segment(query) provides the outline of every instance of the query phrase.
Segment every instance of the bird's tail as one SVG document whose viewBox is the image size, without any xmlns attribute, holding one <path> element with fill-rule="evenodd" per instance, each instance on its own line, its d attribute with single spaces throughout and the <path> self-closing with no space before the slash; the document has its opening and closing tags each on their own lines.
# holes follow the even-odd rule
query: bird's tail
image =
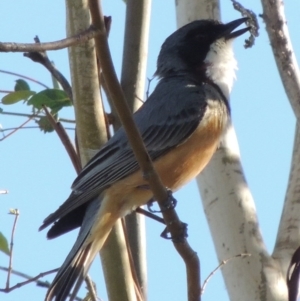
<svg viewBox="0 0 300 301">
<path fill-rule="evenodd" d="M 77 239 L 74 245 L 63 264 L 59 270 L 50 287 L 48 290 L 45 301 L 62 301 L 66 300 L 74 285 L 74 288 L 70 300 L 74 300 L 93 260 L 99 250 L 95 250 L 91 244 L 85 244 L 96 217 L 95 212 L 99 211 L 100 203 L 98 199 L 97 199 L 90 203 L 87 209 L 84 220 Z"/>
</svg>

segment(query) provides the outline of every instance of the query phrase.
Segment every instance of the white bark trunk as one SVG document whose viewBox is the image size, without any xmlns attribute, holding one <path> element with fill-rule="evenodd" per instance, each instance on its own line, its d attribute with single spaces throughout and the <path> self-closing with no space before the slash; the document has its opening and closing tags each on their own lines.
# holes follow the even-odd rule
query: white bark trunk
<svg viewBox="0 0 300 301">
<path fill-rule="evenodd" d="M 278 262 L 268 254 L 261 235 L 257 219 L 254 201 L 245 179 L 241 164 L 238 144 L 234 129 L 232 125 L 225 134 L 218 150 L 209 164 L 197 179 L 203 203 L 204 208 L 219 260 L 225 260 L 239 254 L 247 253 L 252 255 L 241 259 L 234 259 L 222 269 L 223 275 L 231 301 L 278 300 L 287 300 L 287 291 L 285 277 L 282 273 Z M 220 14 L 217 8 L 218 1 L 193 0 L 183 1 L 178 0 L 177 7 L 177 24 L 181 26 L 193 20 L 203 18 L 212 18 L 219 19 Z"/>
</svg>

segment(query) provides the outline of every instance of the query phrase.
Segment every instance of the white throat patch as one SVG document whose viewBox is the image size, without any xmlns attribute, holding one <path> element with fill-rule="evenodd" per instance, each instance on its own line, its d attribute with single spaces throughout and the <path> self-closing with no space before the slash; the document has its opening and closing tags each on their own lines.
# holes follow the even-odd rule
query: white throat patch
<svg viewBox="0 0 300 301">
<path fill-rule="evenodd" d="M 226 98 L 229 99 L 229 95 L 231 91 L 233 84 L 234 79 L 236 79 L 235 70 L 237 70 L 237 62 L 234 57 L 232 46 L 232 40 L 226 40 L 222 38 L 211 44 L 210 49 L 204 61 L 207 65 L 206 70 L 206 76 L 219 86 Z"/>
</svg>

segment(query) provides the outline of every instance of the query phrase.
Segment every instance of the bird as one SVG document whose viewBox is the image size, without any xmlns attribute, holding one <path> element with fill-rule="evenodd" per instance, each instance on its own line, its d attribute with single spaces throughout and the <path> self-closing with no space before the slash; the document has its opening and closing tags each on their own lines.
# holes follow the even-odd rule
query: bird
<svg viewBox="0 0 300 301">
<path fill-rule="evenodd" d="M 215 20 L 196 20 L 180 28 L 170 35 L 162 45 L 157 61 L 157 68 L 155 74 L 158 78 L 158 82 L 153 92 L 138 110 L 132 115 L 156 170 L 161 178 L 163 185 L 173 192 L 177 190 L 198 175 L 208 163 L 216 150 L 223 134 L 230 122 L 230 113 L 229 96 L 235 77 L 237 65 L 232 46 L 233 40 L 250 30 L 249 26 L 238 30 L 234 30 L 249 19 L 242 18 L 226 23 Z M 100 250 L 116 221 L 153 199 L 153 192 L 149 189 L 133 153 L 123 127 L 117 130 L 113 136 L 84 167 L 73 183 L 71 194 L 61 206 L 44 220 L 40 230 L 52 225 L 47 234 L 48 239 L 52 239 L 76 228 L 81 227 L 76 242 L 57 273 L 45 297 L 45 301 L 64 301 L 71 292 L 70 300 L 74 299 L 96 255 Z"/>
</svg>

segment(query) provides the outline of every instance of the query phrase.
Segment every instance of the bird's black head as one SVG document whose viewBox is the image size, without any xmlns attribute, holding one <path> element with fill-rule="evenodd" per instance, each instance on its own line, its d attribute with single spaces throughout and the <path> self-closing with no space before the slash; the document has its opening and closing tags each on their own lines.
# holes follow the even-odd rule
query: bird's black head
<svg viewBox="0 0 300 301">
<path fill-rule="evenodd" d="M 208 60 L 206 60 L 211 52 L 222 54 L 222 50 L 229 47 L 231 51 L 231 41 L 235 38 L 246 32 L 250 29 L 249 27 L 234 31 L 238 26 L 245 22 L 248 18 L 242 18 L 226 24 L 223 24 L 215 20 L 200 20 L 192 22 L 182 27 L 167 38 L 163 44 L 158 58 L 156 75 L 162 77 L 183 72 L 198 73 L 205 73 L 207 64 L 213 63 Z"/>
</svg>

